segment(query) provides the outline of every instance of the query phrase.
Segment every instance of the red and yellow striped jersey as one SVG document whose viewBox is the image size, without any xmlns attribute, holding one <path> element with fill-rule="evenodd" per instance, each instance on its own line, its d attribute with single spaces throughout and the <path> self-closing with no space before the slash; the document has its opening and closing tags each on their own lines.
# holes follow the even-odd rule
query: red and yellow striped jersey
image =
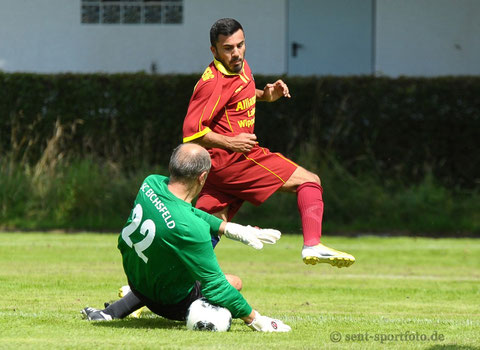
<svg viewBox="0 0 480 350">
<path fill-rule="evenodd" d="M 254 133 L 255 115 L 256 91 L 254 80 L 249 65 L 245 59 L 241 73 L 233 73 L 227 70 L 220 61 L 214 60 L 207 68 L 195 87 L 183 125 L 183 142 L 188 142 L 203 136 L 211 131 L 228 136 L 233 136 L 243 133 Z M 212 160 L 212 166 L 218 168 L 225 167 L 242 154 L 216 148 L 209 150 Z"/>
</svg>

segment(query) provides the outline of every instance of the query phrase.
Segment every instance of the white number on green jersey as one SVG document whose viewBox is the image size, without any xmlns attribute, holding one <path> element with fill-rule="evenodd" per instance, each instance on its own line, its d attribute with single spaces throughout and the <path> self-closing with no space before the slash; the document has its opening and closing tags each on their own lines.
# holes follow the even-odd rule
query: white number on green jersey
<svg viewBox="0 0 480 350">
<path fill-rule="evenodd" d="M 154 222 L 150 219 L 145 220 L 141 225 L 139 233 L 146 237 L 144 239 L 134 244 L 130 238 L 130 237 L 137 229 L 140 225 L 143 215 L 143 210 L 141 205 L 137 204 L 133 210 L 132 219 L 131 223 L 123 229 L 121 234 L 122 238 L 126 243 L 129 247 L 134 248 L 139 257 L 146 263 L 148 262 L 148 257 L 145 256 L 143 252 L 151 245 L 153 241 L 155 236 L 156 228 Z"/>
</svg>

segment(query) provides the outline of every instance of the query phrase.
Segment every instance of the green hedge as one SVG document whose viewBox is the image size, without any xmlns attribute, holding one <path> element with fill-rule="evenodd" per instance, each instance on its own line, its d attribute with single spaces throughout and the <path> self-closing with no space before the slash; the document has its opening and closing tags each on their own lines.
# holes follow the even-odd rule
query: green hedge
<svg viewBox="0 0 480 350">
<path fill-rule="evenodd" d="M 117 75 L 69 75 L 0 74 L 0 154 L 13 154 L 14 160 L 21 160 L 28 164 L 35 164 L 44 154 L 50 140 L 50 157 L 60 156 L 83 157 L 89 155 L 112 161 L 123 167 L 135 167 L 143 164 L 164 163 L 173 147 L 181 141 L 181 129 L 183 116 L 195 81 L 195 77 L 164 76 L 160 77 L 141 74 Z"/>
<path fill-rule="evenodd" d="M 334 154 L 346 168 L 356 173 L 373 170 L 379 175 L 389 178 L 403 178 L 406 183 L 422 181 L 426 174 L 431 173 L 445 185 L 471 188 L 479 184 L 480 174 L 479 150 L 480 110 L 480 77 L 446 78 L 427 79 L 421 78 L 403 78 L 397 79 L 362 77 L 347 78 L 327 77 L 323 78 L 286 78 L 293 95 L 292 100 L 275 105 L 258 104 L 257 129 L 265 144 L 277 148 L 283 147 L 287 153 L 302 152 L 308 147 L 319 153 Z"/>
<path fill-rule="evenodd" d="M 165 169 L 150 166 L 129 171 L 121 170 L 112 163 L 100 162 L 96 159 L 86 158 L 81 160 L 59 161 L 54 168 L 26 167 L 0 159 L 0 229 L 34 229 L 106 230 L 119 233 L 132 209 L 132 204 L 142 180 L 150 173 L 165 173 Z M 453 191 L 437 184 L 431 176 L 427 176 L 421 183 L 404 185 L 399 180 L 383 184 L 376 175 L 366 173 L 355 177 L 333 159 L 328 157 L 315 170 L 322 174 L 325 208 L 323 230 L 328 235 L 334 233 L 403 233 L 439 236 L 471 236 L 480 237 L 480 191 Z M 277 193 L 258 208 L 246 203 L 235 218 L 235 222 L 279 229 L 285 233 L 300 233 L 302 228 L 294 195 L 283 193 Z M 301 157 L 302 161 L 309 162 L 305 157 Z"/>
<path fill-rule="evenodd" d="M 296 159 L 308 151 L 314 164 L 327 154 L 333 154 L 346 169 L 354 174 L 373 171 L 382 179 L 402 179 L 407 183 L 419 183 L 430 173 L 443 185 L 450 187 L 475 188 L 479 183 L 480 77 L 410 78 L 336 77 L 294 78 L 285 77 L 292 94 L 292 99 L 271 104 L 257 103 L 256 132 L 262 145 Z M 172 148 L 182 141 L 181 133 L 182 123 L 197 75 L 98 74 L 84 75 L 65 74 L 57 75 L 17 74 L 0 73 L 0 156 L 9 155 L 14 161 L 29 165 L 46 164 L 62 158 L 91 156 L 111 162 L 124 169 L 156 164 L 166 164 Z M 261 87 L 275 77 L 256 76 L 257 86 Z M 301 164 L 310 169 L 313 164 Z"/>
</svg>

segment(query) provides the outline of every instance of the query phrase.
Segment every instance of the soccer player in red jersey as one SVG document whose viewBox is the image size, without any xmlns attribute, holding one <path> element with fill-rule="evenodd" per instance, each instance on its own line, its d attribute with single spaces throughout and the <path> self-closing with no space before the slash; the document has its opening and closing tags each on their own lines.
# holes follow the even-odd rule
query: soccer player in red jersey
<svg viewBox="0 0 480 350">
<path fill-rule="evenodd" d="M 288 86 L 281 80 L 266 85 L 263 90 L 256 89 L 253 75 L 247 62 L 244 57 L 246 48 L 244 32 L 240 23 L 230 18 L 224 18 L 214 23 L 210 31 L 211 51 L 215 59 L 206 69 L 194 89 L 183 125 L 183 141 L 197 143 L 207 148 L 211 156 L 212 166 L 205 185 L 196 203 L 196 207 L 230 222 L 245 200 L 259 206 L 276 191 L 296 193 L 298 206 L 302 222 L 304 245 L 302 251 L 303 261 L 307 264 L 328 263 L 333 266 L 342 267 L 350 266 L 356 260 L 352 255 L 329 248 L 320 243 L 322 226 L 323 208 L 322 189 L 319 177 L 278 153 L 274 153 L 258 144 L 254 130 L 256 101 L 273 102 L 283 97 L 290 98 Z"/>
</svg>

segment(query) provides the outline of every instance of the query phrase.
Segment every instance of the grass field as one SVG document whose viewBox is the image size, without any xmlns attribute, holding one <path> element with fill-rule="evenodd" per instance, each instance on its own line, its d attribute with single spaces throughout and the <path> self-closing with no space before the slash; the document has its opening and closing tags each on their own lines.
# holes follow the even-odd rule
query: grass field
<svg viewBox="0 0 480 350">
<path fill-rule="evenodd" d="M 79 312 L 85 306 L 99 307 L 106 301 L 116 299 L 117 290 L 125 281 L 116 244 L 117 235 L 79 234 L 1 233 L 0 238 L 0 349 L 64 349 L 248 349 L 369 349 L 373 348 L 418 349 L 480 349 L 480 239 L 444 239 L 360 237 L 354 238 L 326 237 L 323 243 L 353 253 L 358 261 L 349 269 L 338 269 L 326 265 L 306 266 L 300 260 L 301 236 L 285 236 L 275 245 L 258 252 L 241 244 L 224 239 L 216 249 L 222 270 L 242 276 L 244 284 L 243 293 L 252 306 L 264 314 L 282 319 L 292 327 L 292 332 L 285 334 L 256 334 L 236 319 L 229 333 L 209 333 L 188 331 L 183 323 L 166 320 L 149 313 L 138 319 L 128 319 L 105 323 L 90 323 L 81 319 Z"/>
</svg>

